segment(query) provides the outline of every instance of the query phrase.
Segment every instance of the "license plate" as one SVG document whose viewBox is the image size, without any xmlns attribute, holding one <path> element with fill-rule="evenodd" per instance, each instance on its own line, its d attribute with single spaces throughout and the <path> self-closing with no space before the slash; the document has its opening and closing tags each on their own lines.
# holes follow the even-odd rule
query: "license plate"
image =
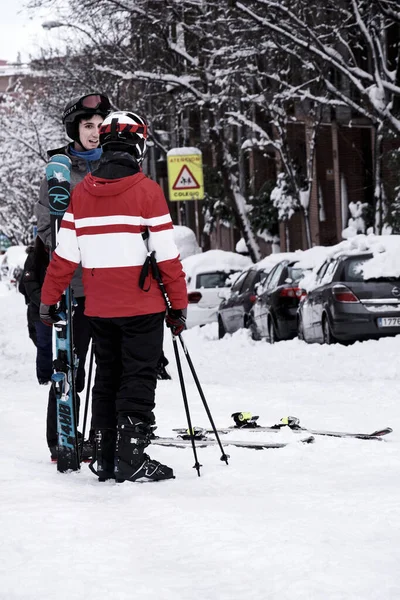
<svg viewBox="0 0 400 600">
<path fill-rule="evenodd" d="M 387 317 L 385 318 L 378 318 L 378 327 L 400 327 L 400 317 Z"/>
</svg>

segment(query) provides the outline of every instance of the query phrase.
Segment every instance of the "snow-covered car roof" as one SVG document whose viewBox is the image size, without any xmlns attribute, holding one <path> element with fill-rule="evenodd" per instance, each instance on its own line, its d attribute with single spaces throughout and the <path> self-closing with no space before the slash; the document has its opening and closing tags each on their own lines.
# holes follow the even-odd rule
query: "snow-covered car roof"
<svg viewBox="0 0 400 600">
<path fill-rule="evenodd" d="M 228 272 L 233 271 L 241 271 L 253 264 L 250 258 L 233 252 L 218 250 L 210 250 L 199 254 L 190 256 L 183 260 L 182 261 L 183 267 L 187 277 L 192 276 L 196 274 L 203 273 L 210 271 L 224 271 Z"/>
<path fill-rule="evenodd" d="M 400 235 L 391 235 L 360 234 L 330 247 L 324 247 L 320 258 L 325 257 L 321 260 L 313 267 L 313 271 L 304 278 L 301 283 L 302 287 L 307 291 L 311 291 L 317 285 L 316 274 L 323 261 L 330 258 L 337 258 L 342 256 L 351 257 L 349 256 L 372 255 L 372 258 L 365 263 L 362 267 L 364 280 L 380 277 L 400 277 Z"/>
<path fill-rule="evenodd" d="M 374 255 L 363 267 L 364 279 L 380 277 L 400 277 L 400 235 L 366 235 L 360 234 L 343 241 L 333 246 L 316 246 L 307 250 L 297 250 L 293 252 L 274 253 L 264 258 L 256 263 L 252 263 L 250 258 L 236 253 L 219 250 L 212 250 L 187 258 L 182 261 L 187 276 L 206 272 L 210 270 L 243 271 L 250 269 L 263 269 L 268 272 L 278 263 L 284 260 L 296 262 L 296 266 L 310 272 L 303 281 L 307 290 L 312 286 L 312 275 L 316 273 L 326 259 L 338 257 L 344 255 L 359 255 L 364 252 Z"/>
</svg>

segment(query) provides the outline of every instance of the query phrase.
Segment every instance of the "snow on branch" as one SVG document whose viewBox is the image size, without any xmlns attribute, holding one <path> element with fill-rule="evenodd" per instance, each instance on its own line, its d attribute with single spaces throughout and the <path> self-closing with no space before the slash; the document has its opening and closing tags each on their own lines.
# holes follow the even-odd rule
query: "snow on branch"
<svg viewBox="0 0 400 600">
<path fill-rule="evenodd" d="M 269 144 L 273 145 L 276 149 L 280 149 L 281 145 L 280 141 L 273 138 L 261 127 L 258 124 L 244 116 L 242 113 L 229 111 L 224 114 L 229 118 L 228 123 L 233 124 L 240 123 L 238 124 L 244 125 L 254 133 L 259 134 L 260 138 Z"/>
<path fill-rule="evenodd" d="M 209 98 L 193 86 L 191 82 L 200 82 L 200 78 L 188 75 L 179 76 L 171 74 L 153 73 L 154 72 L 144 71 L 124 72 L 97 64 L 93 67 L 100 72 L 107 73 L 125 81 L 130 80 L 152 81 L 158 83 L 171 84 L 171 85 L 183 88 L 192 93 L 196 98 L 204 102 Z"/>
<path fill-rule="evenodd" d="M 168 45 L 170 49 L 178 54 L 187 61 L 191 64 L 196 67 L 198 66 L 199 62 L 198 58 L 190 56 L 181 45 L 168 41 Z"/>
<path fill-rule="evenodd" d="M 382 47 L 385 25 L 381 22 L 382 16 L 376 14 L 369 5 L 361 10 L 360 0 L 350 0 L 349 20 L 342 29 L 351 33 L 355 38 L 346 39 L 333 26 L 321 18 L 317 25 L 310 25 L 281 2 L 273 0 L 254 0 L 256 4 L 263 7 L 263 13 L 259 14 L 243 2 L 237 2 L 236 7 L 283 42 L 278 44 L 280 52 L 297 59 L 307 69 L 319 73 L 319 77 L 329 94 L 338 99 L 372 121 L 387 121 L 393 131 L 400 132 L 400 121 L 392 111 L 393 101 L 391 95 L 400 96 L 400 87 L 396 81 L 396 71 L 388 68 L 386 53 Z M 350 88 L 346 89 L 340 82 L 334 83 L 329 67 L 342 76 L 360 95 L 357 101 Z M 286 75 L 286 81 L 275 73 L 267 73 L 267 77 L 278 82 L 290 92 L 295 93 L 295 89 Z M 365 68 L 356 61 L 356 51 L 363 51 L 369 59 Z M 310 94 L 309 89 L 303 90 L 299 87 L 297 97 L 305 98 Z M 341 43 L 335 48 L 327 40 L 336 38 Z M 320 35 L 320 28 L 327 32 L 326 36 Z M 323 98 L 323 105 L 328 102 Z"/>
</svg>

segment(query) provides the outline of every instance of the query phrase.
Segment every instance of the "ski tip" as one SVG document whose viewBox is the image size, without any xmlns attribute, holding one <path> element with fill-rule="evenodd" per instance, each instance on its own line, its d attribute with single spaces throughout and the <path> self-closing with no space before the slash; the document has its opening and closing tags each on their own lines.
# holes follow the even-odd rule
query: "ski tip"
<svg viewBox="0 0 400 600">
<path fill-rule="evenodd" d="M 379 430 L 377 430 L 375 431 L 370 434 L 369 433 L 370 437 L 378 437 L 386 435 L 393 432 L 393 430 L 391 427 L 387 427 Z"/>
<path fill-rule="evenodd" d="M 72 163 L 71 159 L 65 154 L 63 154 L 59 153 L 54 155 L 50 158 L 49 163 L 57 163 L 62 164 L 66 166 L 70 166 Z"/>
</svg>

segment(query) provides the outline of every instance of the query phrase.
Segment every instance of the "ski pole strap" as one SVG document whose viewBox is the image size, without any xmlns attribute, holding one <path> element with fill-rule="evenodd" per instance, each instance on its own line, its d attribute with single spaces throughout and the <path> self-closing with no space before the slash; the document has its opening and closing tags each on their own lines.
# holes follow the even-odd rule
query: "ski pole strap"
<svg viewBox="0 0 400 600">
<path fill-rule="evenodd" d="M 150 255 L 150 262 L 151 264 L 153 277 L 154 277 L 158 284 L 166 305 L 167 311 L 173 309 L 168 295 L 164 285 L 158 265 L 156 261 L 155 254 L 154 250 Z"/>
<path fill-rule="evenodd" d="M 151 282 L 149 283 L 147 288 L 145 290 L 145 282 L 147 278 L 149 275 L 151 255 L 149 254 L 148 254 L 144 263 L 141 270 L 139 278 L 139 286 L 144 292 L 148 292 L 149 291 L 151 286 Z"/>
<path fill-rule="evenodd" d="M 154 278 L 157 282 L 164 299 L 168 311 L 173 307 L 172 306 L 164 285 L 161 276 L 157 262 L 155 256 L 155 251 L 151 251 L 147 256 L 140 273 L 139 280 L 139 286 L 143 291 L 148 292 L 151 285 L 151 280 L 146 290 L 144 287 L 145 282 L 150 273 L 150 267 L 151 269 L 151 273 Z"/>
<path fill-rule="evenodd" d="M 162 285 L 161 277 L 155 257 L 155 251 L 152 252 L 148 254 L 144 263 L 141 270 L 139 278 L 139 286 L 143 291 L 148 292 L 151 286 L 151 281 L 146 289 L 144 288 L 146 280 L 149 276 L 151 267 L 151 272 L 154 278 L 158 283 L 160 285 Z"/>
</svg>

